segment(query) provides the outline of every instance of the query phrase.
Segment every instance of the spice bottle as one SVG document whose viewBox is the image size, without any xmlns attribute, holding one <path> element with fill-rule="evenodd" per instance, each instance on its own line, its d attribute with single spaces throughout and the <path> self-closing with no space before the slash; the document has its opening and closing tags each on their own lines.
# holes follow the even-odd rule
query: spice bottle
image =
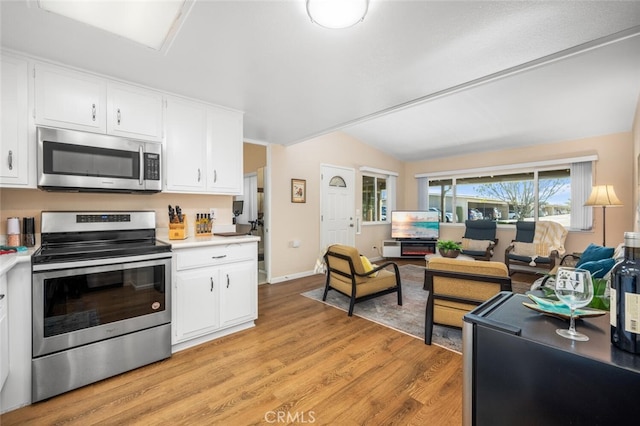
<svg viewBox="0 0 640 426">
<path fill-rule="evenodd" d="M 20 223 L 18 217 L 11 217 L 7 219 L 7 245 L 13 247 L 20 246 Z"/>
<path fill-rule="evenodd" d="M 616 265 L 612 271 L 612 280 L 610 296 L 610 311 L 611 341 L 613 345 L 623 350 L 636 354 L 640 353 L 640 232 L 625 232 L 624 237 L 624 260 Z"/>
</svg>

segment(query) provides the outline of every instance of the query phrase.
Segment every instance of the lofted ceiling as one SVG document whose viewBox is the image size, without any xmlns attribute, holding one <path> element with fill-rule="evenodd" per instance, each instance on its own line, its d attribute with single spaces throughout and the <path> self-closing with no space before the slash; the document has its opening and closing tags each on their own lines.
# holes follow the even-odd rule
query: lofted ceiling
<svg viewBox="0 0 640 426">
<path fill-rule="evenodd" d="M 245 139 L 289 145 L 339 129 L 401 160 L 409 161 L 588 137 L 631 130 L 640 92 L 640 1 L 434 1 L 370 0 L 369 12 L 364 21 L 346 30 L 327 30 L 311 23 L 305 12 L 305 0 L 280 0 L 234 1 L 196 0 L 169 50 L 158 52 L 112 34 L 39 9 L 35 0 L 3 0 L 0 4 L 1 47 L 243 111 Z"/>
</svg>

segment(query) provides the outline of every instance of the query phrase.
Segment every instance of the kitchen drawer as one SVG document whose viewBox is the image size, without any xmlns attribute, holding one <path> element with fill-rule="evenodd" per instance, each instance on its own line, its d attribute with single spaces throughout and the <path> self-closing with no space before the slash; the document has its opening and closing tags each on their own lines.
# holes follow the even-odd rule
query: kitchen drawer
<svg viewBox="0 0 640 426">
<path fill-rule="evenodd" d="M 177 270 L 182 270 L 224 264 L 244 260 L 249 260 L 257 256 L 255 243 L 236 243 L 232 244 L 213 246 L 208 246 L 200 248 L 181 249 L 175 251 L 176 257 L 176 266 Z"/>
</svg>

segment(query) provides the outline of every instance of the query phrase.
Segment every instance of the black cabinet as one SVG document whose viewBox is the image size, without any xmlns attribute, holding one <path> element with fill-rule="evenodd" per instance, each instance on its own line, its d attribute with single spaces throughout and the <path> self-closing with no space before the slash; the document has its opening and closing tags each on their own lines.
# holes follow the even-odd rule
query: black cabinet
<svg viewBox="0 0 640 426">
<path fill-rule="evenodd" d="M 575 342 L 555 334 L 556 328 L 568 328 L 568 321 L 542 315 L 523 306 L 521 302 L 530 300 L 525 296 L 504 291 L 465 316 L 463 331 L 463 359 L 464 373 L 463 396 L 463 424 L 468 425 L 608 425 L 637 423 L 640 419 L 640 405 L 637 400 L 640 389 L 640 357 L 617 349 L 610 342 L 609 315 L 576 321 L 576 328 L 590 337 L 589 342 Z"/>
<path fill-rule="evenodd" d="M 390 258 L 404 257 L 423 258 L 427 255 L 436 253 L 436 246 L 437 240 L 433 239 L 434 240 L 387 240 L 383 241 L 383 257 Z"/>
</svg>

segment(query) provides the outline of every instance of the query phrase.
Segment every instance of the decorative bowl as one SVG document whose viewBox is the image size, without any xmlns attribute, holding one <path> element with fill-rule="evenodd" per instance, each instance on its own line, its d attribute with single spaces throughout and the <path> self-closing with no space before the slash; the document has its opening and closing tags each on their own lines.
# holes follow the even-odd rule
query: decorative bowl
<svg viewBox="0 0 640 426">
<path fill-rule="evenodd" d="M 439 252 L 442 257 L 453 258 L 455 258 L 459 256 L 460 252 L 460 250 L 443 249 L 439 249 Z"/>
</svg>

